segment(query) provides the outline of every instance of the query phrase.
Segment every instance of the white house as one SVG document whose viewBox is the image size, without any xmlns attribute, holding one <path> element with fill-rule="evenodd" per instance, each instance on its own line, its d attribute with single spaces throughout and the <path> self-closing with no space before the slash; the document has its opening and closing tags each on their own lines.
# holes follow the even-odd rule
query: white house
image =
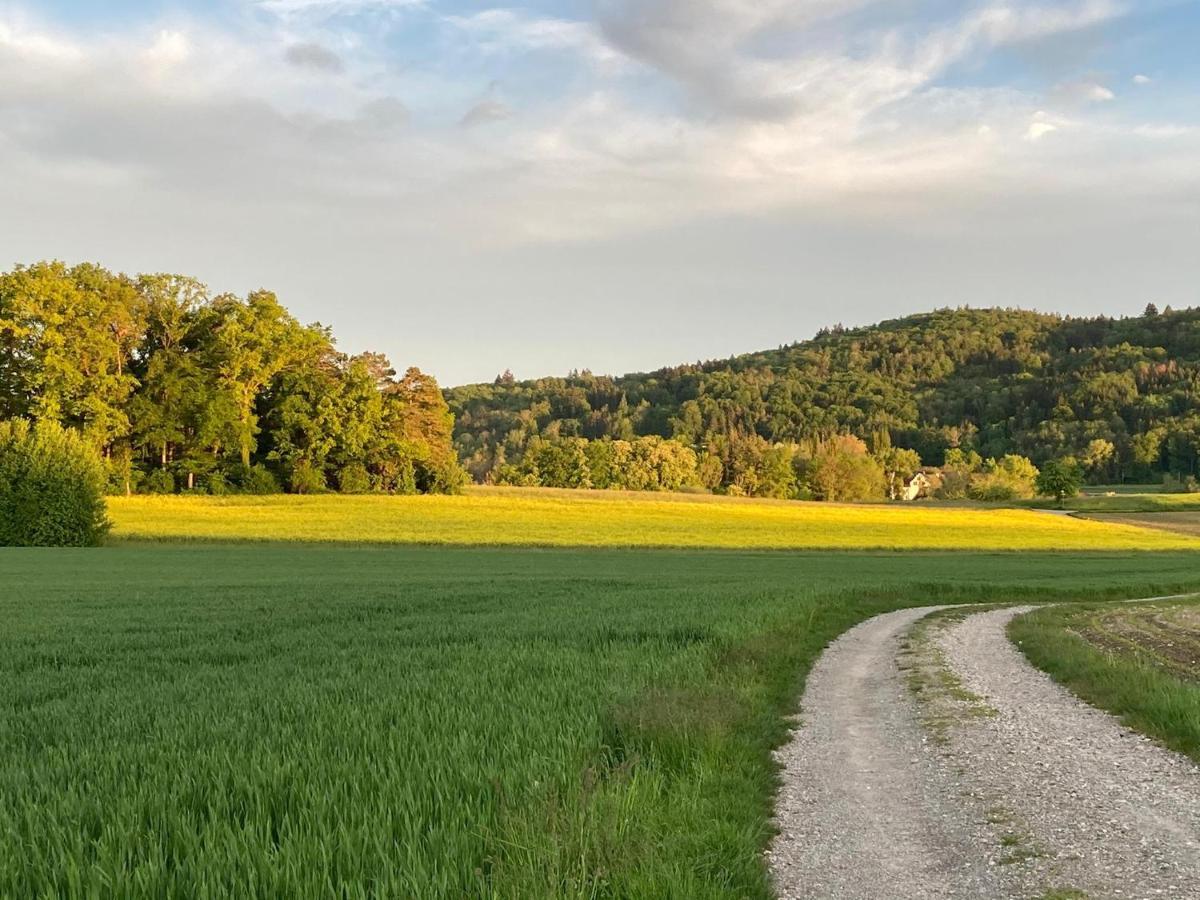
<svg viewBox="0 0 1200 900">
<path fill-rule="evenodd" d="M 912 501 L 923 498 L 928 497 L 935 488 L 935 482 L 924 472 L 917 472 L 905 487 L 903 498 L 906 501 Z"/>
</svg>

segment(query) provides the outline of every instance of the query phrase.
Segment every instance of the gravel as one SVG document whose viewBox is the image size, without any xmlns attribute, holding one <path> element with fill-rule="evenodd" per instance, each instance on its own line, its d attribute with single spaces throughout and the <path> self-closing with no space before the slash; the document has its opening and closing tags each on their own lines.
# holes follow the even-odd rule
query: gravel
<svg viewBox="0 0 1200 900">
<path fill-rule="evenodd" d="M 777 837 L 767 855 L 777 893 L 783 898 L 822 898 L 826 900 L 899 898 L 988 898 L 1009 896 L 988 856 L 973 849 L 981 839 L 979 816 L 955 798 L 956 787 L 947 783 L 930 742 L 915 713 L 913 700 L 896 663 L 902 633 L 934 608 L 882 614 L 846 632 L 825 651 L 810 674 L 803 699 L 801 725 L 776 756 L 783 769 L 783 783 L 777 801 Z"/>
<path fill-rule="evenodd" d="M 967 766 L 967 776 L 979 793 L 1004 797 L 1045 855 L 1044 864 L 1055 878 L 1096 898 L 1200 898 L 1200 767 L 1121 725 L 1114 717 L 1087 706 L 1028 663 L 1006 637 L 1005 625 L 1025 609 L 1008 609 L 972 615 L 942 632 L 937 641 L 949 665 L 967 689 L 982 696 L 997 713 L 953 732 L 951 752 Z"/>
<path fill-rule="evenodd" d="M 829 646 L 808 677 L 799 725 L 777 756 L 782 771 L 776 818 L 778 834 L 766 856 L 780 898 L 925 900 L 929 898 L 1036 898 L 1052 890 L 1084 890 L 1088 899 L 1200 898 L 1200 767 L 1120 725 L 1113 717 L 1086 706 L 1031 666 L 1005 636 L 1005 625 L 1026 608 L 972 613 L 958 621 L 928 622 L 903 656 L 906 669 L 924 687 L 915 695 L 897 661 L 905 635 L 937 606 L 885 614 L 858 625 Z"/>
</svg>

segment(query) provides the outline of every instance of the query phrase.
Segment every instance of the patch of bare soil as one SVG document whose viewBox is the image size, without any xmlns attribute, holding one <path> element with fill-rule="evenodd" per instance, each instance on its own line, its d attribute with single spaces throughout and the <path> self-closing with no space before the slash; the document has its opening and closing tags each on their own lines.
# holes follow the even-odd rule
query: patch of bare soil
<svg viewBox="0 0 1200 900">
<path fill-rule="evenodd" d="M 1178 676 L 1200 681 L 1200 604 L 1160 606 L 1130 606 L 1093 612 L 1075 629 L 1078 634 L 1094 646 L 1111 652 L 1131 654 L 1160 666 Z"/>
</svg>

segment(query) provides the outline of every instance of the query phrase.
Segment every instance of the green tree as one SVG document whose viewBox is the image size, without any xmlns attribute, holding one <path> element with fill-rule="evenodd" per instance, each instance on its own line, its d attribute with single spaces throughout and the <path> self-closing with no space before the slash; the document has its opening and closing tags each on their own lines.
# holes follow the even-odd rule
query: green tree
<svg viewBox="0 0 1200 900">
<path fill-rule="evenodd" d="M 807 486 L 816 499 L 839 502 L 869 501 L 883 499 L 885 492 L 884 472 L 878 462 L 870 455 L 864 441 L 851 435 L 840 435 L 821 444 L 808 466 L 806 472 Z"/>
<path fill-rule="evenodd" d="M 260 394 L 273 379 L 290 366 L 310 356 L 315 347 L 329 340 L 327 331 L 318 327 L 304 328 L 281 306 L 274 294 L 268 291 L 255 291 L 244 302 L 231 295 L 221 295 L 206 308 L 201 327 L 211 337 L 202 348 L 207 363 L 216 374 L 219 390 L 230 402 L 220 404 L 214 411 L 234 413 L 235 420 L 209 430 L 233 434 L 243 467 L 249 467 L 259 431 L 256 403 Z"/>
<path fill-rule="evenodd" d="M 5 391 L 4 414 L 29 416 L 35 420 L 52 422 L 79 429 L 95 446 L 107 452 L 130 431 L 126 406 L 136 382 L 129 370 L 132 352 L 140 339 L 143 317 L 138 294 L 130 280 L 89 264 L 68 269 L 61 261 L 16 268 L 0 277 L 0 373 Z"/>
<path fill-rule="evenodd" d="M 1036 488 L 1039 495 L 1056 499 L 1061 507 L 1065 500 L 1078 495 L 1082 482 L 1082 475 L 1076 461 L 1071 457 L 1047 461 L 1042 467 L 1036 479 Z"/>
<path fill-rule="evenodd" d="M 916 450 L 889 446 L 874 454 L 883 469 L 888 498 L 894 500 L 901 497 L 907 485 L 922 467 L 921 457 Z"/>
</svg>

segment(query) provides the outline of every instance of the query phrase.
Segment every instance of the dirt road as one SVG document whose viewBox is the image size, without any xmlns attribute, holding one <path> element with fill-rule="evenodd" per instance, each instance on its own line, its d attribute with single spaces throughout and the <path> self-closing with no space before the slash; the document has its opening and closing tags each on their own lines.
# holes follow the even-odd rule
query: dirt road
<svg viewBox="0 0 1200 900">
<path fill-rule="evenodd" d="M 1123 728 L 1109 716 L 1085 706 L 1027 664 L 1003 633 L 1013 610 L 968 614 L 961 621 L 918 625 L 928 635 L 905 654 L 905 672 L 897 662 L 907 633 L 936 607 L 890 613 L 860 624 L 830 646 L 811 673 L 802 703 L 801 724 L 778 756 L 784 771 L 777 807 L 779 834 L 768 856 L 778 894 L 785 898 L 1029 898 L 1082 889 L 1089 898 L 1200 897 L 1200 768 Z"/>
</svg>

